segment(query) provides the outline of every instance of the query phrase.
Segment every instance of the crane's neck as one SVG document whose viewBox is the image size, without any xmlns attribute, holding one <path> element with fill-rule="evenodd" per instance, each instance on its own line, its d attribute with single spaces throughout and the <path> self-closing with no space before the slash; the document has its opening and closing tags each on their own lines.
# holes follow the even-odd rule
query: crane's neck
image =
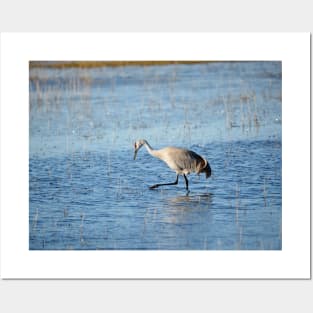
<svg viewBox="0 0 313 313">
<path fill-rule="evenodd" d="M 144 145 L 149 153 L 150 154 L 155 157 L 158 157 L 158 150 L 154 150 L 145 139 L 144 144 Z"/>
</svg>

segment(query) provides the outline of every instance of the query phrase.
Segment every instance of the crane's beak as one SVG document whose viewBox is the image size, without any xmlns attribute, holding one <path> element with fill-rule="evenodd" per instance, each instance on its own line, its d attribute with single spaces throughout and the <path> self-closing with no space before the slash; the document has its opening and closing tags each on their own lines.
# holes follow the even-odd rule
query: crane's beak
<svg viewBox="0 0 313 313">
<path fill-rule="evenodd" d="M 134 154 L 134 160 L 135 160 L 137 155 L 138 149 L 135 149 Z"/>
</svg>

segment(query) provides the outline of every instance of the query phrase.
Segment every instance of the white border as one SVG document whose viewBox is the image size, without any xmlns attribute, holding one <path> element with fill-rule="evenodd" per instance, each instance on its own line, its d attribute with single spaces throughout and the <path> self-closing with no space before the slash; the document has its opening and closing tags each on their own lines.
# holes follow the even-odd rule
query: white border
<svg viewBox="0 0 313 313">
<path fill-rule="evenodd" d="M 124 34 L 74 33 L 70 34 L 52 33 L 6 33 L 1 35 L 1 274 L 2 278 L 310 278 L 310 62 L 310 37 L 309 33 L 271 34 L 267 33 L 247 34 L 188 33 L 166 34 Z M 28 244 L 28 60 L 64 60 L 262 60 L 282 60 L 283 68 L 283 237 L 283 251 L 97 251 L 28 251 Z"/>
</svg>

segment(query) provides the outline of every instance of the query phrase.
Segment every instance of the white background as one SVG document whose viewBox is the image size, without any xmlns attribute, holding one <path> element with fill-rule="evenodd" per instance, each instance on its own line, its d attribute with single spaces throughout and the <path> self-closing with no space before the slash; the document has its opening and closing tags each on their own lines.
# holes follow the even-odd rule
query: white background
<svg viewBox="0 0 313 313">
<path fill-rule="evenodd" d="M 80 311 L 113 311 L 120 309 L 124 311 L 176 311 L 187 310 L 226 312 L 239 310 L 243 312 L 286 311 L 312 312 L 312 281 L 150 281 L 53 281 L 0 281 L 1 308 L 6 312 L 33 310 L 33 312 Z M 202 7 L 196 0 L 187 6 L 184 2 L 175 2 L 171 8 L 168 3 L 164 8 L 160 0 L 145 13 L 143 9 L 148 3 L 141 4 L 132 14 L 130 8 L 135 8 L 135 1 L 129 2 L 129 8 L 116 1 L 110 6 L 104 3 L 102 8 L 96 10 L 91 1 L 88 8 L 83 8 L 76 2 L 66 9 L 65 4 L 55 2 L 49 7 L 41 2 L 25 2 L 10 1 L 6 8 L 1 7 L 0 25 L 2 31 L 13 30 L 17 31 L 86 30 L 95 31 L 99 30 L 142 31 L 169 30 L 180 31 L 312 31 L 312 26 L 309 3 L 298 1 L 294 7 L 290 4 L 266 1 L 252 7 L 251 2 L 237 1 L 230 5 L 220 1 L 216 7 L 208 3 Z M 302 172 L 304 180 L 293 174 L 287 175 L 306 191 L 309 187 L 307 178 L 309 173 L 308 154 L 309 141 L 308 134 L 299 134 L 304 127 L 308 131 L 308 112 L 299 99 L 298 108 L 303 114 L 303 123 L 298 121 L 288 126 L 288 137 L 295 145 L 292 157 L 294 161 L 293 172 Z M 309 202 L 307 198 L 299 202 L 293 209 L 299 211 Z M 300 138 L 306 147 L 304 153 L 296 148 Z M 3 193 L 3 180 L 1 190 Z"/>
</svg>

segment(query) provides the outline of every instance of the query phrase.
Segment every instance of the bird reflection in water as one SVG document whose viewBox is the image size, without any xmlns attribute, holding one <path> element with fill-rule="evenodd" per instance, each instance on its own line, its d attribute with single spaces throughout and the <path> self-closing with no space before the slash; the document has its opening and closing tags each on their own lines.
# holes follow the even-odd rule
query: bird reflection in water
<svg viewBox="0 0 313 313">
<path fill-rule="evenodd" d="M 211 193 L 204 193 L 202 194 L 197 194 L 191 195 L 189 194 L 168 198 L 167 201 L 170 206 L 183 208 L 184 209 L 193 209 L 203 207 L 207 208 L 211 206 L 212 202 L 212 198 L 213 194 Z"/>
<path fill-rule="evenodd" d="M 184 195 L 173 197 L 169 197 L 165 199 L 167 207 L 166 213 L 164 215 L 164 219 L 166 222 L 178 225 L 182 225 L 198 223 L 200 219 L 201 220 L 208 219 L 210 214 L 210 210 L 212 203 L 213 193 L 203 193 L 201 194 L 188 195 Z"/>
</svg>

